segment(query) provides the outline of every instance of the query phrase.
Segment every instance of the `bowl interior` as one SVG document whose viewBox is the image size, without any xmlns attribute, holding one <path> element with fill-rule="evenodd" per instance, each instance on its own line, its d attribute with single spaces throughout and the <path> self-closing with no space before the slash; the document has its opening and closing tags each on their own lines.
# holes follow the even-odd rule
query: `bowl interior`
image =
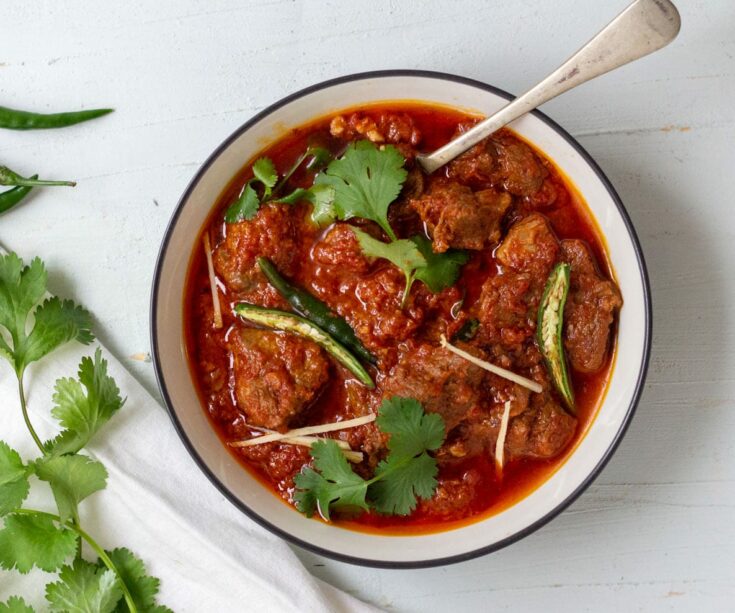
<svg viewBox="0 0 735 613">
<path fill-rule="evenodd" d="M 182 332 L 184 287 L 190 255 L 194 249 L 199 249 L 198 234 L 221 191 L 247 160 L 287 130 L 330 112 L 361 104 L 394 100 L 423 100 L 490 114 L 507 102 L 507 95 L 481 84 L 449 76 L 426 73 L 385 73 L 354 76 L 319 85 L 285 99 L 252 119 L 224 143 L 201 168 L 186 191 L 169 226 L 159 258 L 153 287 L 152 320 L 153 349 L 160 387 L 179 432 L 196 461 L 228 498 L 259 522 L 292 541 L 331 556 L 356 563 L 391 566 L 423 566 L 460 560 L 500 547 L 532 531 L 562 509 L 592 480 L 614 449 L 638 400 L 647 363 L 650 323 L 647 280 L 640 249 L 626 215 L 608 182 L 578 144 L 540 113 L 529 114 L 510 126 L 542 150 L 565 172 L 583 196 L 607 241 L 610 259 L 626 303 L 620 315 L 616 363 L 606 398 L 591 428 L 561 469 L 533 493 L 503 512 L 455 530 L 433 534 L 395 537 L 355 532 L 304 518 L 253 478 L 223 447 L 201 406 L 188 369 Z"/>
</svg>

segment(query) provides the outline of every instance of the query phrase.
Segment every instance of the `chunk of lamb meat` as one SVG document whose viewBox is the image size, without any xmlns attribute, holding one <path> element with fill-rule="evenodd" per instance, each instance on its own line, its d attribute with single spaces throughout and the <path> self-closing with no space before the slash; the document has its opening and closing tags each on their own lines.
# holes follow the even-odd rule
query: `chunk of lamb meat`
<svg viewBox="0 0 735 613">
<path fill-rule="evenodd" d="M 531 274 L 536 283 L 545 284 L 549 273 L 559 254 L 560 249 L 558 241 L 546 217 L 539 213 L 532 213 L 513 224 L 496 252 L 496 258 L 505 266 L 519 272 L 525 272 Z"/>
<path fill-rule="evenodd" d="M 388 211 L 389 224 L 393 227 L 400 227 L 404 235 L 420 234 L 424 232 L 423 222 L 412 205 L 412 201 L 422 196 L 426 188 L 426 179 L 422 171 L 415 165 L 409 163 L 406 167 L 407 176 L 397 200 L 393 202 Z"/>
<path fill-rule="evenodd" d="M 548 393 L 532 395 L 530 408 L 510 420 L 505 445 L 506 452 L 513 457 L 524 457 L 547 458 L 555 457 L 565 448 L 575 433 L 577 422 L 576 418 L 570 415 L 555 402 Z"/>
<path fill-rule="evenodd" d="M 427 344 L 422 344 L 403 354 L 383 385 L 384 398 L 395 396 L 414 398 L 423 404 L 425 411 L 441 414 L 448 432 L 463 420 L 469 411 L 480 404 L 484 370 L 444 349 Z"/>
<path fill-rule="evenodd" d="M 290 276 L 295 273 L 299 262 L 299 241 L 300 233 L 293 206 L 279 204 L 270 204 L 262 207 L 252 219 L 227 225 L 226 236 L 213 253 L 213 261 L 216 272 L 225 282 L 229 289 L 241 294 L 248 294 L 268 286 L 267 281 L 257 265 L 256 261 L 259 256 L 268 257 L 283 274 Z"/>
<path fill-rule="evenodd" d="M 235 395 L 238 407 L 247 417 L 249 424 L 281 431 L 287 430 L 290 421 L 314 400 L 328 379 L 329 363 L 322 350 L 310 341 L 285 333 L 249 328 L 233 330 L 229 336 L 228 345 L 233 358 Z"/>
<path fill-rule="evenodd" d="M 484 187 L 495 182 L 497 167 L 497 152 L 493 144 L 488 140 L 484 140 L 457 158 L 448 165 L 448 176 L 472 187 Z"/>
<path fill-rule="evenodd" d="M 489 189 L 474 193 L 466 186 L 453 182 L 441 182 L 433 184 L 430 189 L 420 197 L 411 201 L 413 207 L 421 217 L 432 236 L 434 250 L 439 253 L 445 252 L 450 248 L 479 250 L 490 244 L 497 242 L 500 237 L 500 224 L 511 203 L 511 199 L 508 194 Z"/>
<path fill-rule="evenodd" d="M 604 364 L 609 349 L 612 326 L 616 313 L 622 305 L 622 298 L 616 285 L 601 275 L 589 247 L 583 241 L 574 239 L 561 241 L 562 258 L 571 265 L 570 290 L 564 313 L 564 338 L 566 353 L 573 368 L 580 372 L 590 373 L 598 371 Z"/>
<path fill-rule="evenodd" d="M 339 289 L 346 292 L 350 287 L 357 300 L 350 304 L 340 300 L 337 306 L 338 313 L 347 318 L 359 337 L 370 349 L 394 345 L 398 342 L 408 339 L 424 321 L 426 311 L 416 304 L 416 292 L 412 292 L 405 308 L 401 308 L 401 296 L 405 286 L 405 278 L 402 272 L 394 266 L 387 266 L 368 276 L 354 279 L 354 284 Z"/>
<path fill-rule="evenodd" d="M 289 497 L 285 495 L 294 488 L 293 478 L 310 459 L 309 449 L 303 446 L 275 443 L 266 443 L 264 444 L 237 448 L 238 454 L 257 464 L 273 480 L 277 482 L 277 490 L 289 500 Z"/>
<path fill-rule="evenodd" d="M 528 407 L 530 394 L 528 390 L 516 384 L 502 380 L 501 389 L 493 389 L 492 394 L 495 403 L 489 412 L 480 412 L 474 413 L 448 434 L 446 441 L 435 455 L 440 464 L 449 464 L 487 453 L 494 456 L 496 443 L 502 421 L 506 401 L 510 401 L 510 418 L 515 417 L 525 412 Z"/>
<path fill-rule="evenodd" d="M 354 272 L 364 274 L 370 269 L 371 261 L 365 256 L 353 231 L 352 226 L 344 223 L 337 223 L 332 226 L 321 240 L 317 242 L 312 251 L 312 259 L 320 265 L 328 267 L 337 271 Z"/>
<path fill-rule="evenodd" d="M 483 141 L 452 162 L 448 168 L 449 176 L 474 187 L 479 187 L 488 185 L 499 186 L 511 194 L 522 197 L 531 197 L 539 191 L 548 175 L 548 172 L 531 147 L 509 133 L 501 130 L 490 138 Z M 462 124 L 459 129 L 457 135 L 469 128 L 471 124 Z"/>
<path fill-rule="evenodd" d="M 418 198 L 424 193 L 425 189 L 426 180 L 422 170 L 419 167 L 415 165 L 407 169 L 407 176 L 400 193 L 400 197 L 408 200 Z"/>
<path fill-rule="evenodd" d="M 475 469 L 471 469 L 464 472 L 461 476 L 452 478 L 439 478 L 437 487 L 431 499 L 420 499 L 417 509 L 419 514 L 428 514 L 434 516 L 455 518 L 469 515 L 472 511 L 472 502 L 476 497 L 482 481 L 481 473 Z"/>
<path fill-rule="evenodd" d="M 504 188 L 512 194 L 519 196 L 532 196 L 540 189 L 543 184 L 548 172 L 534 152 L 529 146 L 518 139 L 502 133 L 499 138 L 493 140 L 492 142 L 497 152 L 498 174 L 501 178 Z"/>
<path fill-rule="evenodd" d="M 379 429 L 375 421 L 361 426 L 342 430 L 337 433 L 338 438 L 348 443 L 353 450 L 359 450 L 365 454 L 365 462 L 358 467 L 353 467 L 366 478 L 371 477 L 369 468 L 374 470 L 377 465 L 387 454 L 387 444 L 388 436 Z M 351 381 L 346 383 L 344 401 L 346 411 L 343 418 L 349 419 L 377 412 L 379 398 L 373 392 L 357 382 Z M 363 474 L 362 472 L 365 468 L 369 469 Z"/>
<path fill-rule="evenodd" d="M 533 335 L 535 329 L 532 292 L 530 292 L 532 281 L 528 274 L 507 271 L 504 273 L 488 278 L 483 285 L 480 297 L 473 310 L 481 324 L 478 337 L 483 343 L 499 343 L 507 347 L 518 345 Z"/>
</svg>

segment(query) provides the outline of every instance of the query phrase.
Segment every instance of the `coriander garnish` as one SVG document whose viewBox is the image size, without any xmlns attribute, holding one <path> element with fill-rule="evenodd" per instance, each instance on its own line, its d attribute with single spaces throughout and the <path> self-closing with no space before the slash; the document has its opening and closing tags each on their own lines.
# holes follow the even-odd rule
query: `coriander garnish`
<svg viewBox="0 0 735 613">
<path fill-rule="evenodd" d="M 440 448 L 446 434 L 443 420 L 439 414 L 425 412 L 417 399 L 394 397 L 382 401 L 376 422 L 382 432 L 390 435 L 387 458 L 379 463 L 373 478 L 367 480 L 354 473 L 335 442 L 327 439 L 312 446 L 313 467 L 306 467 L 295 478 L 296 491 L 294 498 L 298 510 L 310 517 L 316 512 L 329 522 L 331 510 L 374 510 L 387 514 L 408 515 L 415 509 L 418 498 L 428 499 L 433 495 L 437 485 L 436 477 L 438 472 L 436 461 L 428 452 Z"/>
<path fill-rule="evenodd" d="M 50 572 L 59 571 L 58 580 L 46 586 L 46 598 L 53 611 L 168 611 L 165 607 L 154 605 L 159 581 L 146 575 L 143 562 L 126 549 L 104 550 L 80 524 L 79 504 L 88 497 L 105 488 L 108 474 L 101 462 L 79 452 L 121 407 L 124 401 L 114 380 L 107 374 L 107 363 L 97 348 L 93 359 L 87 356 L 80 361 L 78 378 L 64 378 L 56 381 L 51 413 L 63 428 L 57 437 L 42 444 L 31 423 L 27 410 L 23 376 L 28 365 L 45 357 L 55 349 L 72 340 L 87 344 L 93 340 L 90 313 L 70 301 L 51 297 L 41 302 L 46 292 L 47 272 L 41 260 L 35 259 L 26 267 L 15 253 L 0 257 L 0 329 L 0 354 L 11 364 L 18 380 L 20 407 L 26 424 L 41 453 L 36 459 L 26 462 L 6 442 L 0 441 L 0 517 L 5 517 L 0 532 L 0 568 L 27 573 L 34 567 Z M 29 493 L 31 475 L 49 484 L 58 509 L 55 514 L 22 506 Z M 33 610 L 20 598 L 12 596 L 0 610 L 24 612 Z M 82 558 L 82 540 L 97 554 L 98 560 L 93 563 Z"/>
</svg>

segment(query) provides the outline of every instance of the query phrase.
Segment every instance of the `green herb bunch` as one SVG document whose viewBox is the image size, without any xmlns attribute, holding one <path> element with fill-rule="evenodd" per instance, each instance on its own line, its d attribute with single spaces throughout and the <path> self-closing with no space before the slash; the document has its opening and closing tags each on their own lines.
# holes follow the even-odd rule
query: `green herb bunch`
<svg viewBox="0 0 735 613">
<path fill-rule="evenodd" d="M 26 461 L 7 442 L 0 440 L 0 516 L 4 524 L 0 532 L 0 568 L 27 573 L 34 567 L 49 572 L 58 572 L 57 580 L 47 585 L 45 595 L 51 610 L 96 613 L 121 612 L 161 612 L 169 610 L 155 603 L 160 581 L 147 575 L 143 562 L 126 548 L 105 551 L 80 523 L 79 504 L 87 497 L 105 488 L 108 474 L 103 464 L 81 451 L 124 404 L 115 381 L 107 372 L 107 364 L 98 348 L 93 357 L 83 357 L 76 377 L 56 380 L 51 413 L 60 425 L 60 433 L 54 439 L 43 442 L 33 427 L 27 410 L 24 375 L 28 365 L 44 358 L 60 346 L 72 341 L 88 345 L 94 340 L 89 312 L 69 301 L 46 297 L 47 274 L 41 259 L 35 259 L 26 267 L 18 256 L 12 253 L 0 258 L 0 355 L 10 363 L 17 377 L 20 409 L 29 432 L 40 452 L 36 458 Z M 31 487 L 31 476 L 50 486 L 57 508 L 55 513 L 23 507 Z M 12 596 L 5 604 L 0 603 L 0 613 L 22 613 L 34 610 L 21 598 Z M 91 562 L 83 557 L 83 542 L 96 554 L 97 559 Z"/>
</svg>

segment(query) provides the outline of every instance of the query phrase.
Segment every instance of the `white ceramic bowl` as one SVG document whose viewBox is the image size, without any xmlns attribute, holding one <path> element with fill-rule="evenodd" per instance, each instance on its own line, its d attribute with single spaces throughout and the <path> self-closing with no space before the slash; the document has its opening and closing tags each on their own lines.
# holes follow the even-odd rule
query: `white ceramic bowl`
<svg viewBox="0 0 735 613">
<path fill-rule="evenodd" d="M 284 127 L 294 127 L 334 111 L 376 101 L 417 100 L 434 102 L 489 114 L 501 107 L 511 96 L 491 86 L 455 76 L 420 71 L 390 71 L 359 74 L 321 83 L 287 97 L 256 115 L 225 141 L 199 169 L 178 204 L 164 238 L 156 268 L 152 294 L 151 317 L 152 348 L 157 378 L 175 428 L 195 461 L 213 483 L 233 504 L 266 528 L 300 546 L 343 561 L 380 567 L 422 567 L 456 562 L 496 550 L 538 529 L 570 504 L 600 472 L 622 438 L 641 394 L 649 357 L 651 330 L 650 292 L 642 251 L 628 216 L 612 186 L 586 151 L 566 131 L 537 111 L 512 124 L 512 128 L 545 152 L 570 178 L 586 200 L 608 242 L 610 258 L 625 301 L 619 320 L 617 358 L 607 395 L 588 433 L 561 468 L 536 491 L 501 513 L 451 531 L 415 536 L 383 536 L 353 531 L 305 518 L 263 486 L 228 453 L 208 421 L 189 373 L 182 334 L 184 287 L 190 255 L 199 247 L 198 234 L 225 184 L 267 143 L 284 134 Z"/>
</svg>

